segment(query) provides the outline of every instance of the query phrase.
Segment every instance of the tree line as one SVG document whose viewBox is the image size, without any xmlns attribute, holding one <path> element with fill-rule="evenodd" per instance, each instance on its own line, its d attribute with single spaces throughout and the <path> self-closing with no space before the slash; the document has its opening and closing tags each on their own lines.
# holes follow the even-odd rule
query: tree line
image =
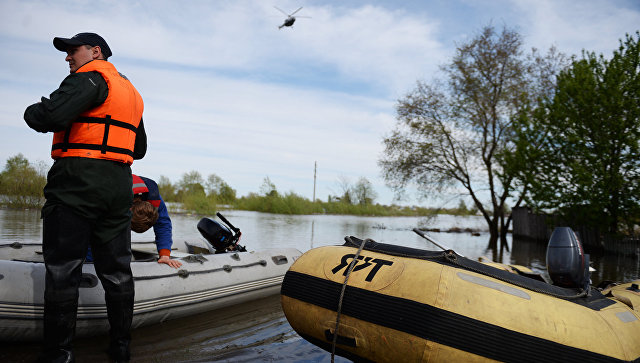
<svg viewBox="0 0 640 363">
<path fill-rule="evenodd" d="M 165 201 L 181 203 L 184 209 L 202 214 L 212 214 L 220 208 L 225 208 L 283 214 L 339 214 L 381 216 L 391 216 L 395 215 L 410 216 L 430 216 L 436 214 L 470 215 L 476 212 L 473 208 L 467 208 L 463 201 L 456 208 L 430 208 L 410 206 L 384 205 L 375 202 L 377 195 L 370 181 L 364 177 L 360 177 L 355 183 L 351 183 L 346 177 L 342 176 L 337 180 L 338 190 L 337 195 L 328 195 L 326 202 L 319 199 L 313 201 L 292 191 L 282 193 L 267 175 L 264 179 L 257 192 L 251 192 L 244 196 L 237 197 L 237 191 L 216 174 L 210 174 L 205 179 L 200 172 L 194 170 L 183 174 L 179 181 L 172 183 L 168 177 L 162 176 L 157 181 L 162 196 Z"/>
<path fill-rule="evenodd" d="M 437 214 L 469 215 L 477 212 L 469 208 L 462 202 L 456 208 L 444 208 L 440 209 L 380 204 L 375 202 L 377 195 L 371 183 L 365 177 L 361 177 L 353 184 L 345 177 L 340 177 L 337 183 L 338 191 L 336 195 L 328 196 L 327 201 L 316 200 L 312 201 L 293 192 L 281 193 L 268 176 L 264 178 L 257 192 L 251 192 L 244 196 L 237 196 L 237 191 L 216 174 L 210 174 L 205 179 L 200 172 L 194 170 L 183 174 L 178 181 L 172 182 L 167 176 L 161 176 L 156 180 L 162 197 L 166 202 L 178 204 L 180 210 L 206 215 L 212 215 L 220 209 L 235 209 L 284 214 L 340 214 L 382 216 L 400 215 L 405 216 L 431 216 Z M 0 174 L 0 205 L 13 208 L 39 208 L 44 204 L 43 189 L 46 183 L 47 166 L 44 162 L 32 163 L 20 153 L 7 160 L 4 168 Z"/>
<path fill-rule="evenodd" d="M 490 231 L 490 242 L 505 241 L 511 223 L 509 207 L 528 206 L 538 212 L 555 213 L 571 226 L 588 226 L 606 235 L 633 235 L 640 225 L 640 120 L 639 33 L 627 34 L 610 58 L 584 50 L 581 57 L 567 57 L 552 46 L 545 54 L 535 49 L 525 53 L 521 34 L 506 26 L 501 29 L 486 25 L 474 38 L 458 46 L 452 59 L 441 67 L 442 76 L 429 81 L 418 81 L 416 87 L 396 103 L 396 127 L 384 139 L 385 151 L 379 161 L 387 183 L 397 191 L 403 191 L 410 184 L 417 185 L 424 196 L 432 196 L 462 188 L 485 219 Z"/>
</svg>

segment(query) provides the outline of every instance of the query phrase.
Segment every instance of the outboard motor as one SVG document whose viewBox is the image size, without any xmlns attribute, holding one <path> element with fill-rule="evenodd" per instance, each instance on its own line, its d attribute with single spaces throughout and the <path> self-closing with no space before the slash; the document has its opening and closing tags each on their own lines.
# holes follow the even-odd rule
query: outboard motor
<svg viewBox="0 0 640 363">
<path fill-rule="evenodd" d="M 212 245 L 215 250 L 215 253 L 225 253 L 229 247 L 234 246 L 234 249 L 240 252 L 245 252 L 246 248 L 238 244 L 241 234 L 240 230 L 229 223 L 219 212 L 215 214 L 228 225 L 221 224 L 214 220 L 209 218 L 203 218 L 197 223 L 197 228 L 203 237 Z"/>
<path fill-rule="evenodd" d="M 197 223 L 197 228 L 201 234 L 215 249 L 216 253 L 224 252 L 228 246 L 232 243 L 233 235 L 231 231 L 225 226 L 209 218 L 203 218 Z"/>
<path fill-rule="evenodd" d="M 546 259 L 547 265 L 547 270 L 554 285 L 572 288 L 582 288 L 588 291 L 590 282 L 589 269 L 589 255 L 585 254 L 581 244 L 573 230 L 569 227 L 556 227 L 551 235 L 547 249 Z"/>
</svg>

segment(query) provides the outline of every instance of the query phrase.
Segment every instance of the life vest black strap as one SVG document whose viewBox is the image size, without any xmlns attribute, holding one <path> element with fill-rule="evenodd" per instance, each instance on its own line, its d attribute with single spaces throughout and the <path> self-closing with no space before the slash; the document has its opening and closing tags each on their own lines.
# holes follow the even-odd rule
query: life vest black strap
<svg viewBox="0 0 640 363">
<path fill-rule="evenodd" d="M 109 132 L 110 125 L 112 120 L 110 115 L 106 115 L 104 123 L 105 123 L 103 138 L 102 144 L 101 151 L 102 154 L 106 154 L 108 145 L 107 144 Z"/>
<path fill-rule="evenodd" d="M 133 151 L 128 149 L 110 146 L 108 144 L 108 138 L 110 127 L 113 126 L 127 129 L 136 132 L 138 127 L 125 122 L 112 119 L 111 115 L 107 115 L 103 118 L 95 117 L 79 117 L 72 123 L 68 127 L 65 131 L 62 143 L 57 143 L 52 146 L 52 151 L 54 150 L 61 149 L 64 153 L 70 149 L 78 149 L 99 150 L 103 154 L 110 152 L 128 155 L 133 157 Z M 69 142 L 72 126 L 75 123 L 90 123 L 103 124 L 105 125 L 102 143 L 100 144 L 74 143 Z"/>
<path fill-rule="evenodd" d="M 61 150 L 66 151 L 69 149 L 78 149 L 97 150 L 101 151 L 106 150 L 102 153 L 110 152 L 128 155 L 133 157 L 133 151 L 128 149 L 110 146 L 103 147 L 103 144 L 96 144 L 74 143 L 59 143 L 52 146 L 52 150 L 63 149 Z"/>
<path fill-rule="evenodd" d="M 69 124 L 69 125 L 65 131 L 63 139 L 62 147 L 62 151 L 65 152 L 68 150 L 67 146 L 69 143 L 69 138 L 72 124 Z"/>
<path fill-rule="evenodd" d="M 116 126 L 122 128 L 128 129 L 132 131 L 137 131 L 137 127 L 129 123 L 121 121 L 116 120 L 111 118 L 111 115 L 106 115 L 106 118 L 90 117 L 79 117 L 73 122 L 78 123 L 99 123 L 107 125 Z"/>
</svg>

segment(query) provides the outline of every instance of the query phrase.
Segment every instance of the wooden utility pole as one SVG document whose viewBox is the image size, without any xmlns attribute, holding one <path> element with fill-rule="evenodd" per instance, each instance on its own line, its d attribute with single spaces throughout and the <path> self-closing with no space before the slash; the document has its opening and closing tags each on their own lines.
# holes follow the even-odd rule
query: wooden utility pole
<svg viewBox="0 0 640 363">
<path fill-rule="evenodd" d="M 314 164 L 314 182 L 313 193 L 313 197 L 312 202 L 315 202 L 316 198 L 316 179 L 317 165 L 317 161 L 315 161 Z"/>
</svg>

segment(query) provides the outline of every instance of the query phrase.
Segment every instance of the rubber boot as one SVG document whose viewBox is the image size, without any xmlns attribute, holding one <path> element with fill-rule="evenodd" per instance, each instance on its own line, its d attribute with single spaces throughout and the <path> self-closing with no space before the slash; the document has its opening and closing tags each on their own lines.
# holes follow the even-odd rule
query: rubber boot
<svg viewBox="0 0 640 363">
<path fill-rule="evenodd" d="M 110 357 L 117 362 L 128 362 L 130 359 L 130 346 L 131 338 L 130 331 L 133 314 L 133 296 L 131 299 L 117 300 L 106 300 L 107 309 L 110 326 L 110 343 L 108 351 Z"/>
<path fill-rule="evenodd" d="M 131 260 L 130 237 L 130 228 L 125 228 L 117 237 L 107 243 L 97 244 L 92 244 L 95 268 L 105 290 L 105 300 L 110 328 L 110 343 L 108 351 L 111 358 L 119 363 L 129 361 L 130 357 L 129 347 L 131 339 L 130 330 L 132 323 L 134 299 L 134 284 L 130 264 Z"/>
<path fill-rule="evenodd" d="M 72 303 L 64 304 L 45 302 L 44 317 L 44 349 L 43 354 L 39 357 L 38 362 L 65 363 L 74 362 L 75 360 L 72 350 L 72 344 L 75 333 L 76 321 L 77 303 Z"/>
<path fill-rule="evenodd" d="M 78 289 L 81 277 L 83 260 L 85 256 L 90 234 L 90 224 L 83 218 L 64 206 L 57 206 L 44 215 L 43 232 L 43 255 L 46 267 L 44 301 L 44 350 L 40 362 L 73 362 L 72 343 L 75 335 L 78 301 Z"/>
</svg>

